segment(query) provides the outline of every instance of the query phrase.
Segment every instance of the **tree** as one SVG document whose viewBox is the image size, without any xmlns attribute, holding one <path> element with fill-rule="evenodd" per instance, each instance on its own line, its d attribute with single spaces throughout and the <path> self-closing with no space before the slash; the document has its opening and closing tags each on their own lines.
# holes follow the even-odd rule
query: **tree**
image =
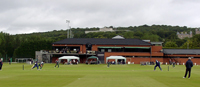
<svg viewBox="0 0 200 87">
<path fill-rule="evenodd" d="M 161 38 L 157 35 L 149 34 L 145 34 L 142 38 L 143 39 L 150 40 L 151 41 L 155 41 L 153 42 L 157 41 L 160 41 Z"/>
<path fill-rule="evenodd" d="M 167 34 L 171 34 L 166 38 L 172 40 L 172 39 L 176 39 L 174 40 L 178 39 L 178 37 L 175 32 L 170 32 Z"/>
<path fill-rule="evenodd" d="M 175 42 L 169 41 L 165 43 L 165 47 L 178 47 L 178 46 Z"/>
<path fill-rule="evenodd" d="M 188 41 L 184 43 L 181 47 L 181 48 L 188 49 L 192 49 L 196 48 L 193 43 L 192 41 L 188 40 Z"/>
<path fill-rule="evenodd" d="M 143 35 L 144 34 L 140 31 L 136 31 L 134 34 L 134 36 L 138 37 L 142 37 Z"/>
<path fill-rule="evenodd" d="M 179 47 L 181 47 L 186 41 L 187 43 L 187 39 L 178 39 L 174 40 L 178 46 Z"/>
<path fill-rule="evenodd" d="M 0 52 L 2 56 L 3 58 L 4 56 L 4 58 L 8 56 L 9 57 L 11 56 L 6 54 L 8 54 L 8 53 L 12 55 L 13 54 L 9 52 L 12 50 L 12 41 L 13 41 L 9 34 L 7 33 L 5 33 L 1 32 L 0 35 L 0 50 L 1 48 Z"/>
<path fill-rule="evenodd" d="M 191 39 L 192 43 L 190 44 L 193 44 L 194 47 L 200 47 L 200 34 L 196 34 L 198 35 L 194 35 Z"/>
<path fill-rule="evenodd" d="M 39 51 L 43 49 L 47 50 L 51 50 L 52 48 L 51 43 L 54 41 L 46 40 L 36 40 L 38 41 L 34 40 L 36 41 L 27 41 L 23 43 L 16 49 L 15 49 L 14 53 L 14 57 L 19 57 L 23 58 L 23 57 L 28 58 L 32 57 L 30 58 L 35 58 L 35 51 Z"/>
<path fill-rule="evenodd" d="M 131 32 L 126 32 L 123 34 L 124 38 L 134 38 L 134 32 L 130 31 Z"/>
</svg>

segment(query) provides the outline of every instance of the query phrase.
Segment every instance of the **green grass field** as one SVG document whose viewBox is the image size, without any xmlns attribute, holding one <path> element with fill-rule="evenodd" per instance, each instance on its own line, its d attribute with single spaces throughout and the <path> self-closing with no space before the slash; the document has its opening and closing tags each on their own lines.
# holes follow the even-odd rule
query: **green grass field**
<svg viewBox="0 0 200 87">
<path fill-rule="evenodd" d="M 183 79 L 182 77 L 184 76 L 185 70 L 185 66 L 181 65 L 177 65 L 174 69 L 171 65 L 168 72 L 168 65 L 161 65 L 163 71 L 160 71 L 158 67 L 157 68 L 155 72 L 153 69 L 154 65 L 141 66 L 136 64 L 132 65 L 112 65 L 108 68 L 107 69 L 107 65 L 103 64 L 99 65 L 87 65 L 83 64 L 75 65 L 60 65 L 60 68 L 54 68 L 54 64 L 45 64 L 42 70 L 37 70 L 36 68 L 32 70 L 31 69 L 32 65 L 25 64 L 19 63 L 13 64 L 11 65 L 4 63 L 2 71 L 0 71 L 0 87 L 199 87 L 200 85 L 200 66 L 194 66 L 192 69 L 191 78 L 189 79 L 187 78 Z M 24 71 L 22 68 L 23 64 L 24 66 Z"/>
</svg>

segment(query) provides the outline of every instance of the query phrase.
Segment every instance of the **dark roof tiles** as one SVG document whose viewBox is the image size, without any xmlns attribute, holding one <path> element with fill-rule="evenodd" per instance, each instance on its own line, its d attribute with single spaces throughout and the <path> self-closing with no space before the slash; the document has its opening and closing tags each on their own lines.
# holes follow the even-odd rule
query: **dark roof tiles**
<svg viewBox="0 0 200 87">
<path fill-rule="evenodd" d="M 53 44 L 88 44 L 86 43 L 101 45 L 151 45 L 151 43 L 146 42 L 139 39 L 106 39 L 92 38 L 68 38 L 66 39 L 52 43 Z"/>
<path fill-rule="evenodd" d="M 163 49 L 163 53 L 166 54 L 200 54 L 200 49 Z"/>
</svg>

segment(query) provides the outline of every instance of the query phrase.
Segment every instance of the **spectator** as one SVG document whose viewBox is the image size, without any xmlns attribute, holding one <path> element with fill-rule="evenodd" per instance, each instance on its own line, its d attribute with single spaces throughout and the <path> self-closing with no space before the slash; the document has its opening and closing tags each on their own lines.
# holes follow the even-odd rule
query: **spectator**
<svg viewBox="0 0 200 87">
<path fill-rule="evenodd" d="M 174 59 L 172 63 L 174 69 L 176 63 L 175 63 Z"/>
<path fill-rule="evenodd" d="M 76 53 L 79 53 L 80 50 L 78 49 L 77 48 Z"/>
<path fill-rule="evenodd" d="M 78 64 L 78 59 L 76 63 Z"/>
<path fill-rule="evenodd" d="M 108 59 L 107 66 L 109 69 L 110 64 L 109 60 Z"/>
<path fill-rule="evenodd" d="M 93 61 L 91 59 L 90 63 L 91 65 Z"/>
<path fill-rule="evenodd" d="M 193 66 L 193 62 L 191 61 L 191 57 L 189 57 L 188 60 L 185 65 L 186 67 L 185 76 L 182 78 L 186 78 L 188 71 L 189 73 L 188 78 L 190 78 L 191 73 L 191 69 Z"/>
<path fill-rule="evenodd" d="M 11 61 L 9 57 L 9 65 L 11 65 Z"/>
<path fill-rule="evenodd" d="M 65 48 L 64 51 L 64 53 L 67 53 L 67 48 Z"/>
<path fill-rule="evenodd" d="M 69 51 L 69 53 L 71 53 L 70 48 L 68 49 Z"/>
<path fill-rule="evenodd" d="M 74 64 L 76 62 L 74 58 L 73 61 Z"/>
<path fill-rule="evenodd" d="M 172 63 L 171 58 L 169 61 L 170 66 Z"/>
<path fill-rule="evenodd" d="M 31 64 L 33 64 L 33 60 L 31 58 Z"/>
<path fill-rule="evenodd" d="M 61 63 L 65 64 L 65 61 L 63 60 L 61 60 Z"/>
<path fill-rule="evenodd" d="M 72 65 L 72 62 L 71 59 L 69 63 Z"/>
<path fill-rule="evenodd" d="M 112 64 L 114 64 L 114 61 L 112 61 Z"/>
<path fill-rule="evenodd" d="M 59 53 L 59 51 L 57 47 L 56 49 L 56 53 Z"/>
</svg>

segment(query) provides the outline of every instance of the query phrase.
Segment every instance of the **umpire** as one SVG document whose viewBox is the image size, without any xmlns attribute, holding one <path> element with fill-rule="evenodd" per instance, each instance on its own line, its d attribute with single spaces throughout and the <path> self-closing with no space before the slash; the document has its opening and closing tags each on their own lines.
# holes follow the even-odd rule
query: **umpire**
<svg viewBox="0 0 200 87">
<path fill-rule="evenodd" d="M 185 65 L 186 67 L 185 76 L 182 78 L 186 78 L 188 71 L 189 73 L 188 78 L 190 78 L 191 70 L 191 69 L 193 66 L 193 62 L 191 61 L 191 57 L 189 57 L 188 60 Z"/>
</svg>

